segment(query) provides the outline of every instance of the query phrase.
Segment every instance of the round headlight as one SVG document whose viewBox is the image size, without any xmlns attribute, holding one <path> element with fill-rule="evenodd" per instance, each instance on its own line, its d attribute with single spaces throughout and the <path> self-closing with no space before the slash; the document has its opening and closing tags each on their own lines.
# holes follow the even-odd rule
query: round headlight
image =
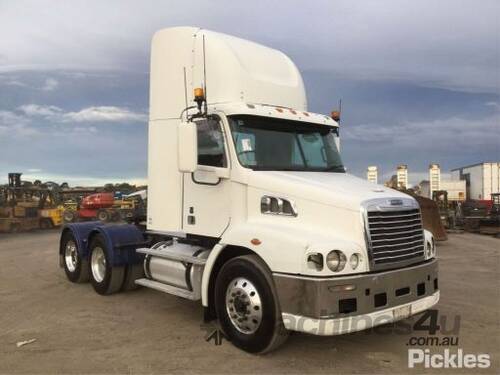
<svg viewBox="0 0 500 375">
<path fill-rule="evenodd" d="M 358 267 L 359 263 L 359 255 L 357 254 L 352 254 L 349 260 L 351 268 L 354 270 Z"/>
<path fill-rule="evenodd" d="M 326 258 L 326 264 L 329 269 L 334 272 L 338 272 L 343 270 L 345 266 L 346 262 L 346 257 L 343 252 L 342 252 L 338 250 L 334 250 L 330 252 L 329 252 Z"/>
</svg>

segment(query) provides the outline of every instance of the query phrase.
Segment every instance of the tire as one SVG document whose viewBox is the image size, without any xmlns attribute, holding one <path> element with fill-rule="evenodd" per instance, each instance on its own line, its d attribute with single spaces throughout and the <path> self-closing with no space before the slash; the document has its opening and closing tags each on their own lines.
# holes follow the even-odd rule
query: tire
<svg viewBox="0 0 500 375">
<path fill-rule="evenodd" d="M 139 285 L 135 284 L 135 280 L 145 277 L 143 264 L 142 262 L 138 264 L 131 264 L 127 265 L 125 272 L 125 277 L 121 291 L 130 291 L 139 288 Z"/>
<path fill-rule="evenodd" d="M 64 210 L 63 216 L 64 222 L 69 223 L 74 222 L 76 217 L 75 212 L 71 210 L 66 210 L 65 212 Z"/>
<path fill-rule="evenodd" d="M 262 354 L 267 353 L 277 348 L 285 342 L 288 336 L 288 332 L 284 327 L 271 273 L 266 265 L 254 254 L 234 258 L 224 264 L 217 277 L 215 289 L 215 306 L 220 325 L 226 336 L 235 346 L 247 352 Z"/>
<path fill-rule="evenodd" d="M 119 292 L 123 285 L 125 274 L 125 266 L 111 266 L 111 261 L 107 247 L 105 242 L 101 235 L 97 235 L 91 240 L 90 247 L 89 265 L 90 271 L 89 273 L 91 282 L 96 292 L 102 295 L 107 295 Z"/>
<path fill-rule="evenodd" d="M 63 236 L 60 255 L 62 259 L 62 263 L 68 280 L 75 283 L 81 283 L 88 282 L 89 278 L 89 264 L 88 259 L 83 259 L 78 252 L 76 239 L 74 237 L 72 232 L 67 231 Z"/>
<path fill-rule="evenodd" d="M 105 222 L 109 220 L 110 219 L 110 215 L 109 214 L 106 210 L 102 209 L 97 212 L 97 219 L 103 222 Z"/>
</svg>

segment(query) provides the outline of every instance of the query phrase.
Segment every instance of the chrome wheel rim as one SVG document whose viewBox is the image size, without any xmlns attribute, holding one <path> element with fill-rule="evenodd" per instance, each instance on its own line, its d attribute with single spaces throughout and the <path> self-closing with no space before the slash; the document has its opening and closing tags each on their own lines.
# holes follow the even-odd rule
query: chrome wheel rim
<svg viewBox="0 0 500 375">
<path fill-rule="evenodd" d="M 104 251 L 101 247 L 95 247 L 92 252 L 91 259 L 91 270 L 94 280 L 98 282 L 102 282 L 104 280 L 106 272 L 106 261 Z"/>
<path fill-rule="evenodd" d="M 229 284 L 226 291 L 226 310 L 230 320 L 234 327 L 240 332 L 246 334 L 254 334 L 260 326 L 262 321 L 262 304 L 260 296 L 254 284 L 247 279 L 240 277 L 232 280 Z"/>
<path fill-rule="evenodd" d="M 74 272 L 76 269 L 78 261 L 78 258 L 76 245 L 74 241 L 71 240 L 66 243 L 65 250 L 65 263 L 67 268 L 70 272 Z"/>
</svg>

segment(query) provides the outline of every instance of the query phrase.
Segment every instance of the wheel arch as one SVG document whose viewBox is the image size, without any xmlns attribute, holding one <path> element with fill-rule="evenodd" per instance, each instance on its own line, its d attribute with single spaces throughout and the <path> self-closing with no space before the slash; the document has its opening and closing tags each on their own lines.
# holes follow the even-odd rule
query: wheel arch
<svg viewBox="0 0 500 375">
<path fill-rule="evenodd" d="M 101 236 L 105 242 L 107 251 L 109 252 L 109 257 L 113 266 L 122 266 L 140 263 L 144 258 L 142 254 L 138 254 L 135 250 L 139 247 L 146 245 L 146 243 L 142 232 L 135 225 L 101 225 L 96 227 L 89 233 L 87 242 L 89 247 L 91 243 L 97 236 Z"/>
<path fill-rule="evenodd" d="M 215 284 L 218 274 L 225 263 L 234 258 L 245 255 L 255 255 L 265 265 L 270 273 L 272 273 L 268 265 L 260 255 L 254 251 L 246 247 L 234 245 L 222 245 L 218 244 L 214 248 L 206 264 L 203 274 L 201 290 L 202 288 L 202 304 L 205 309 L 205 320 L 211 320 L 216 319 L 216 314 L 214 301 L 215 297 Z"/>
<path fill-rule="evenodd" d="M 64 250 L 63 247 L 63 241 L 68 232 L 72 234 L 76 242 L 78 254 L 85 259 L 89 256 L 88 240 L 89 234 L 99 226 L 100 222 L 86 222 L 84 223 L 76 223 L 66 224 L 63 228 L 61 233 L 60 242 L 59 254 L 62 255 Z"/>
<path fill-rule="evenodd" d="M 146 244 L 142 233 L 138 228 L 133 225 L 105 225 L 98 221 L 96 222 L 74 223 L 65 225 L 62 230 L 60 244 L 59 254 L 63 255 L 63 239 L 67 233 L 72 233 L 77 245 L 77 251 L 82 258 L 87 259 L 90 254 L 90 243 L 97 235 L 101 235 L 106 243 L 107 249 L 110 253 L 113 265 L 137 264 L 143 260 L 143 256 L 135 252 L 135 249 Z"/>
</svg>

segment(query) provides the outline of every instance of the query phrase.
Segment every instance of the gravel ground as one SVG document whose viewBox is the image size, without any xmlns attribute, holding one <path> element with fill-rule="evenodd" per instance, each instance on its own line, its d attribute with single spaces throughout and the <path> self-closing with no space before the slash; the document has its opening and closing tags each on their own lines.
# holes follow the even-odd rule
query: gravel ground
<svg viewBox="0 0 500 375">
<path fill-rule="evenodd" d="M 387 333 L 370 331 L 334 337 L 321 337 L 294 333 L 280 350 L 265 356 L 257 356 L 244 353 L 225 341 L 219 346 L 205 340 L 206 330 L 202 323 L 202 309 L 200 304 L 146 289 L 104 297 L 96 294 L 89 284 L 76 285 L 67 281 L 63 271 L 58 266 L 57 252 L 59 231 L 50 231 L 8 235 L 0 234 L 0 373 L 234 373 L 423 373 L 423 367 L 411 371 L 407 365 L 408 341 L 412 336 L 427 336 L 426 332 Z M 492 361 L 490 369 L 464 369 L 455 371 L 465 373 L 500 373 L 500 294 L 500 240 L 486 236 L 465 233 L 450 235 L 449 241 L 439 244 L 441 300 L 438 305 L 439 314 L 448 318 L 446 326 L 452 327 L 455 315 L 460 317 L 459 346 L 465 353 L 489 353 Z M 37 341 L 18 348 L 16 342 L 31 339 Z M 429 347 L 431 353 L 442 353 L 444 347 Z"/>
</svg>

